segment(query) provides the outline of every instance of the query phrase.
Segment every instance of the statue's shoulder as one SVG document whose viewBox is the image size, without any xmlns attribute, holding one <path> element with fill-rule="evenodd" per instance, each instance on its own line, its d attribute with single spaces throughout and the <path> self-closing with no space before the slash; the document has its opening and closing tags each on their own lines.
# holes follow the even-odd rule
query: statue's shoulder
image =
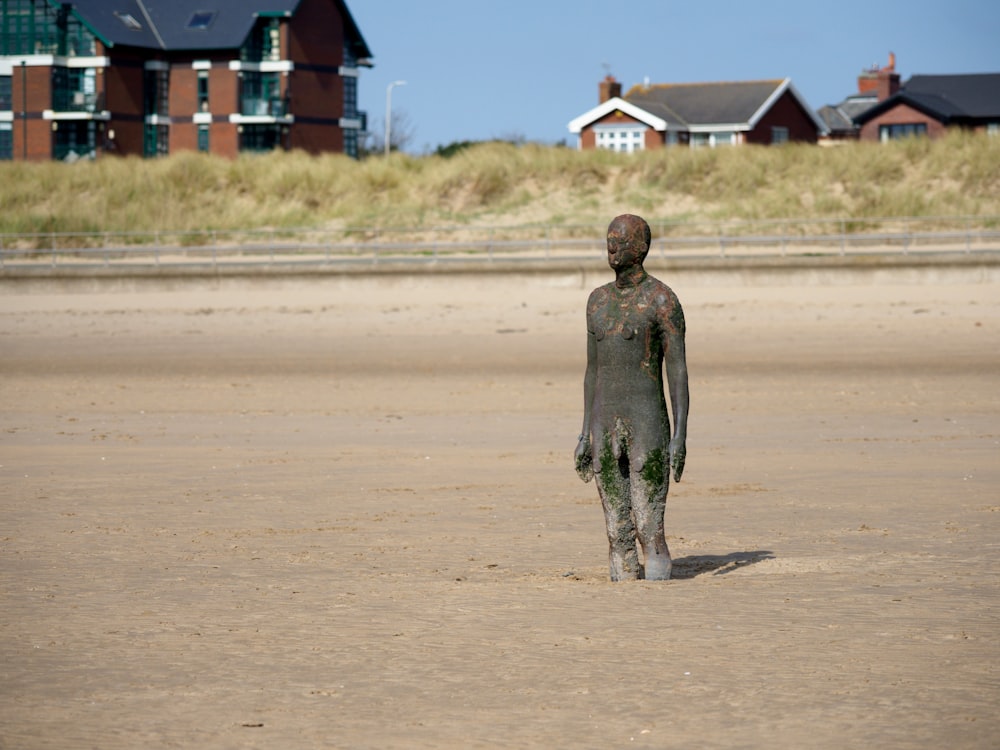
<svg viewBox="0 0 1000 750">
<path fill-rule="evenodd" d="M 614 282 L 610 282 L 594 289 L 590 294 L 588 301 L 588 309 L 592 310 L 603 305 L 609 297 L 614 286 Z"/>
<path fill-rule="evenodd" d="M 677 296 L 669 286 L 660 280 L 652 276 L 647 276 L 645 283 L 647 290 L 647 295 L 659 301 L 666 302 L 672 305 L 679 304 Z"/>
</svg>

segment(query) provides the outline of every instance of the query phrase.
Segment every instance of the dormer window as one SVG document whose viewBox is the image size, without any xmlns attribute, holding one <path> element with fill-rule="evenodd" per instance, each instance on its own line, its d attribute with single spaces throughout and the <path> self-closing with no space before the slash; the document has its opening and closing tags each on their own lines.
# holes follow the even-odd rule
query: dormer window
<svg viewBox="0 0 1000 750">
<path fill-rule="evenodd" d="M 196 11 L 191 16 L 187 24 L 188 30 L 207 30 L 211 25 L 217 15 L 217 11 Z"/>
</svg>

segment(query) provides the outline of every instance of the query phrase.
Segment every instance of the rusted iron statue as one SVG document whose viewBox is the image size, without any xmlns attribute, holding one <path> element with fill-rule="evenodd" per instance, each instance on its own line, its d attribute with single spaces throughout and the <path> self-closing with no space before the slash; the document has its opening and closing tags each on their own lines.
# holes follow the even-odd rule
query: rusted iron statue
<svg viewBox="0 0 1000 750">
<path fill-rule="evenodd" d="M 584 410 L 583 425 L 575 453 L 576 471 L 585 483 L 595 477 L 607 524 L 611 580 L 667 580 L 671 572 L 671 560 L 665 537 L 664 515 L 670 475 L 679 482 L 685 465 L 689 397 L 685 347 L 685 321 L 681 305 L 671 288 L 647 274 L 642 265 L 650 247 L 651 235 L 648 224 L 636 215 L 621 215 L 610 223 L 607 235 L 608 261 L 616 280 L 592 291 L 587 304 L 587 366 L 584 383 Z M 671 434 L 662 370 L 666 370 L 674 427 Z M 642 564 L 637 551 L 637 540 L 643 551 Z"/>
</svg>

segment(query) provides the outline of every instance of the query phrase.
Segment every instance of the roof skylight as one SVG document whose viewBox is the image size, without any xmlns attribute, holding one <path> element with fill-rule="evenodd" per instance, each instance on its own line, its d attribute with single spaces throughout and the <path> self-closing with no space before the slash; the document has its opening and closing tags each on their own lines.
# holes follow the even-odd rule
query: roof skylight
<svg viewBox="0 0 1000 750">
<path fill-rule="evenodd" d="M 141 31 L 143 27 L 131 14 L 122 12 L 116 12 L 114 14 L 129 30 L 136 31 Z"/>
<path fill-rule="evenodd" d="M 217 15 L 217 11 L 195 11 L 192 15 L 187 24 L 187 28 L 191 30 L 207 30 L 211 25 Z"/>
</svg>

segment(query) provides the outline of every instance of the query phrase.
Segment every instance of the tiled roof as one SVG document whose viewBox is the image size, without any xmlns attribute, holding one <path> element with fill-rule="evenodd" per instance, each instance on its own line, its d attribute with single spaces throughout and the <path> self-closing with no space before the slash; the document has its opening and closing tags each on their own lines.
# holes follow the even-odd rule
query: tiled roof
<svg viewBox="0 0 1000 750">
<path fill-rule="evenodd" d="M 656 106 L 673 115 L 670 119 L 689 125 L 702 125 L 747 123 L 760 109 L 784 82 L 780 80 L 679 84 L 656 84 L 649 86 L 635 86 L 622 98 L 651 112 Z"/>
<path fill-rule="evenodd" d="M 837 107 L 826 105 L 817 110 L 817 114 L 823 122 L 827 130 L 832 133 L 841 132 L 849 132 L 854 130 L 853 122 Z"/>
<path fill-rule="evenodd" d="M 836 107 L 847 117 L 853 119 L 877 104 L 877 95 L 854 95 L 846 99 Z"/>
<path fill-rule="evenodd" d="M 941 105 L 948 108 L 950 113 L 974 117 L 994 117 L 1000 114 L 1000 73 L 985 73 L 981 74 L 947 75 L 913 75 L 901 89 L 911 96 L 935 96 L 948 104 Z"/>
<path fill-rule="evenodd" d="M 301 0 L 71 0 L 74 11 L 108 44 L 168 50 L 236 49 L 243 46 L 258 16 L 292 16 Z M 336 3 L 344 18 L 349 43 L 353 45 L 355 57 L 371 57 L 370 52 L 343 0 L 330 0 Z"/>
<path fill-rule="evenodd" d="M 1000 73 L 932 75 L 914 75 L 895 94 L 855 117 L 855 123 L 862 124 L 867 122 L 899 104 L 907 104 L 944 123 L 955 121 L 967 122 L 1000 120 Z"/>
</svg>

